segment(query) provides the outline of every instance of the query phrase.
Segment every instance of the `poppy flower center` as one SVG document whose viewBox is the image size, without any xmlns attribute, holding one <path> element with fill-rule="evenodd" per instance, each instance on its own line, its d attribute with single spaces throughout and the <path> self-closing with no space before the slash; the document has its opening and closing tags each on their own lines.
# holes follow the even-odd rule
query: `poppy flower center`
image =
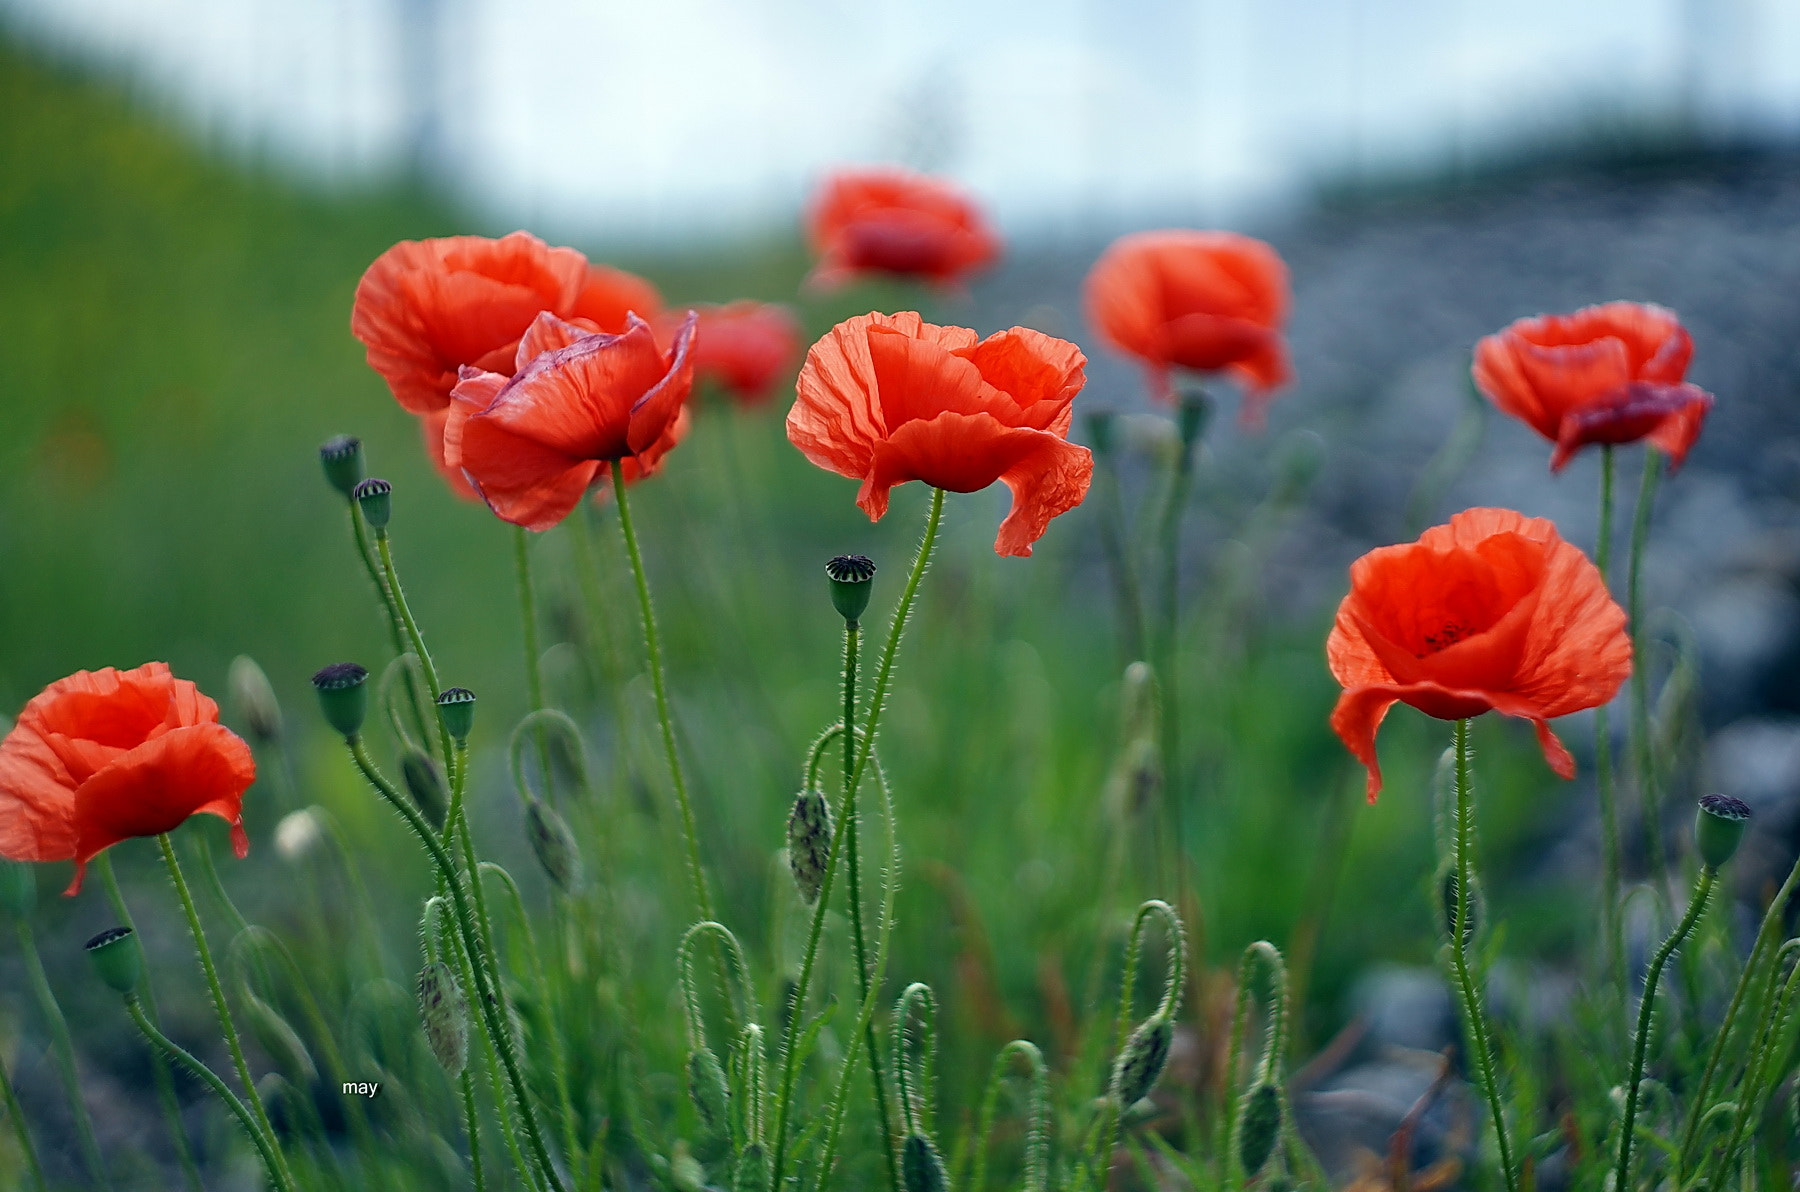
<svg viewBox="0 0 1800 1192">
<path fill-rule="evenodd" d="M 1435 654 L 1467 638 L 1477 631 L 1466 623 L 1455 621 L 1447 621 L 1437 632 L 1426 634 L 1423 639 L 1423 650 L 1415 653 L 1415 657 L 1423 658 L 1431 654 Z"/>
</svg>

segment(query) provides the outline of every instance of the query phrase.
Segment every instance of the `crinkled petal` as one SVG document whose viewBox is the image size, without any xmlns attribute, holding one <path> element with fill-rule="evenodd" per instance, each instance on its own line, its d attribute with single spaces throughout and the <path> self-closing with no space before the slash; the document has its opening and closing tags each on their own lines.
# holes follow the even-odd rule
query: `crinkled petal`
<svg viewBox="0 0 1800 1192">
<path fill-rule="evenodd" d="M 662 440 L 685 406 L 692 389 L 693 371 L 691 352 L 697 321 L 696 313 L 690 310 L 675 333 L 663 374 L 631 407 L 628 418 L 627 443 L 633 454 L 651 450 Z"/>
</svg>

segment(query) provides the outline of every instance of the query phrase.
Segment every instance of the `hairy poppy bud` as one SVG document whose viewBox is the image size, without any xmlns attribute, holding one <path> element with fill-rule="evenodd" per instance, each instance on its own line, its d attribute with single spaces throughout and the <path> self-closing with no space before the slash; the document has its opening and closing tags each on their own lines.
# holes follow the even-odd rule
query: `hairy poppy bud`
<svg viewBox="0 0 1800 1192">
<path fill-rule="evenodd" d="M 96 935 L 85 943 L 85 951 L 90 958 L 98 975 L 112 990 L 128 996 L 136 989 L 142 974 L 142 958 L 134 931 L 127 927 L 113 927 Z"/>
<path fill-rule="evenodd" d="M 1157 1014 L 1141 1023 L 1128 1040 L 1116 1063 L 1113 1075 L 1112 1090 L 1122 1113 L 1152 1091 L 1166 1064 L 1172 1041 L 1172 1022 L 1166 1015 Z"/>
<path fill-rule="evenodd" d="M 848 624 L 856 625 L 869 604 L 876 567 L 870 559 L 861 555 L 841 555 L 833 558 L 826 565 L 834 606 Z"/>
<path fill-rule="evenodd" d="M 351 495 L 360 508 L 364 518 L 370 527 L 378 531 L 384 530 L 390 520 L 392 486 L 387 480 L 376 478 L 366 478 L 355 485 Z"/>
<path fill-rule="evenodd" d="M 923 1134 L 911 1133 L 905 1139 L 902 1156 L 902 1184 L 905 1192 L 948 1192 L 949 1182 L 942 1158 L 932 1141 Z"/>
<path fill-rule="evenodd" d="M 1716 870 L 1728 862 L 1736 852 L 1751 815 L 1751 808 L 1741 800 L 1720 794 L 1710 794 L 1700 798 L 1695 827 L 1696 846 L 1705 867 Z"/>
<path fill-rule="evenodd" d="M 569 893 L 579 885 L 581 877 L 581 861 L 577 843 L 565 820 L 545 801 L 535 798 L 526 807 L 527 834 L 532 848 L 545 872 L 559 889 Z"/>
<path fill-rule="evenodd" d="M 430 824 L 441 832 L 448 812 L 448 793 L 444 779 L 435 761 L 428 755 L 416 748 L 408 747 L 401 757 L 401 770 L 405 785 L 415 804 Z"/>
<path fill-rule="evenodd" d="M 1245 1096 L 1240 1107 L 1240 1123 L 1237 1147 L 1239 1160 L 1247 1177 L 1253 1178 L 1263 1169 L 1274 1149 L 1282 1123 L 1282 1108 L 1279 1090 L 1272 1083 L 1262 1082 L 1253 1087 Z"/>
<path fill-rule="evenodd" d="M 319 455 L 327 481 L 341 494 L 348 498 L 356 486 L 363 478 L 363 451 L 360 439 L 346 435 L 332 438 L 320 446 Z"/>
<path fill-rule="evenodd" d="M 418 977 L 418 994 L 422 1022 L 429 1046 L 441 1066 L 452 1076 L 460 1075 L 467 1063 L 469 1043 L 469 1005 L 455 974 L 445 962 L 435 961 L 425 966 Z"/>
<path fill-rule="evenodd" d="M 1441 922 L 1445 938 L 1453 939 L 1456 933 L 1459 902 L 1459 878 L 1457 868 L 1446 863 L 1439 872 L 1436 884 L 1440 900 Z M 1464 944 L 1471 942 L 1478 931 L 1482 906 L 1481 886 L 1478 880 L 1471 880 L 1468 898 L 1467 918 L 1464 927 Z"/>
<path fill-rule="evenodd" d="M 829 862 L 834 831 L 832 815 L 827 801 L 822 793 L 815 789 L 807 789 L 797 796 L 787 822 L 789 864 L 800 895 L 807 905 L 812 905 L 819 896 Z"/>
<path fill-rule="evenodd" d="M 281 710 L 275 693 L 264 671 L 252 658 L 241 654 L 233 660 L 229 669 L 229 685 L 235 705 L 252 737 L 262 744 L 273 743 L 280 738 L 282 730 Z"/>
<path fill-rule="evenodd" d="M 753 1142 L 744 1148 L 738 1160 L 733 1185 L 733 1192 L 769 1192 L 771 1181 L 768 1160 L 761 1144 Z"/>
<path fill-rule="evenodd" d="M 445 729 L 457 743 L 465 743 L 472 729 L 476 698 L 473 692 L 465 688 L 453 687 L 444 690 L 436 700 L 439 717 Z"/>
<path fill-rule="evenodd" d="M 359 664 L 346 662 L 328 666 L 315 673 L 312 679 L 325 718 L 330 725 L 349 740 L 359 736 L 367 711 L 367 670 Z"/>
<path fill-rule="evenodd" d="M 271 1005 L 247 989 L 241 989 L 239 1000 L 250 1032 L 264 1052 L 269 1056 L 275 1067 L 303 1085 L 309 1085 L 317 1076 L 317 1068 L 307 1048 L 290 1023 Z"/>
<path fill-rule="evenodd" d="M 34 912 L 37 900 L 35 873 L 28 863 L 0 859 L 0 908 L 5 910 L 22 919 L 29 917 Z"/>
<path fill-rule="evenodd" d="M 725 1073 L 717 1057 L 709 1048 L 703 1046 L 690 1054 L 686 1065 L 688 1093 L 709 1136 L 721 1136 L 729 1129 L 729 1113 L 730 1095 Z"/>
</svg>

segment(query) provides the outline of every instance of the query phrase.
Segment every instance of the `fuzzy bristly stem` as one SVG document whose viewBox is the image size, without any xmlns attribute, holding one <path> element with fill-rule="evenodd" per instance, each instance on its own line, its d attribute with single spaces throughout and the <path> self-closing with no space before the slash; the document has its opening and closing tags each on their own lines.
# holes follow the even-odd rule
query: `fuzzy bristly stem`
<svg viewBox="0 0 1800 1192">
<path fill-rule="evenodd" d="M 246 1100 L 273 1152 L 273 1158 L 282 1178 L 282 1187 L 292 1189 L 293 1180 L 276 1139 L 275 1133 L 246 1061 L 240 1039 L 190 890 L 176 855 L 171 837 L 165 832 L 157 836 L 158 845 L 188 922 L 221 1028 L 240 1081 L 244 1087 Z"/>
<path fill-rule="evenodd" d="M 82 1094 L 78 1067 L 67 1022 L 43 968 L 29 920 L 21 916 L 17 925 L 21 954 L 30 984 L 51 1037 L 53 1055 L 68 1098 L 84 1163 L 99 1187 L 111 1188 L 111 1181 L 97 1143 L 91 1117 Z"/>
<path fill-rule="evenodd" d="M 651 596 L 639 546 L 630 514 L 626 483 L 621 465 L 615 462 L 610 468 L 620 525 L 631 563 L 638 597 L 652 684 L 668 766 L 682 821 L 687 851 L 687 863 L 699 919 L 703 921 L 716 919 L 698 841 L 698 833 L 681 763 L 665 686 L 661 648 Z"/>
<path fill-rule="evenodd" d="M 381 601 L 386 617 L 391 643 L 397 657 L 408 652 L 406 631 L 386 575 L 371 543 L 366 524 L 357 501 L 348 499 L 348 513 L 358 554 Z M 411 714 L 421 741 L 429 741 L 429 722 L 423 710 L 414 676 L 408 671 L 404 677 Z"/>
<path fill-rule="evenodd" d="M 1619 1152 L 1613 1187 L 1624 1192 L 1630 1190 L 1631 1160 L 1640 1087 L 1653 1019 L 1655 995 L 1663 968 L 1697 923 L 1707 907 L 1717 875 L 1709 865 L 1702 870 L 1687 912 L 1677 927 L 1657 950 L 1647 971 L 1638 1017 L 1630 1074 L 1625 1090 L 1626 1097 Z"/>
<path fill-rule="evenodd" d="M 1631 742 L 1643 817 L 1647 855 L 1651 877 L 1660 890 L 1667 866 L 1662 835 L 1660 789 L 1655 767 L 1649 728 L 1647 645 L 1643 622 L 1641 573 L 1655 495 L 1662 469 L 1663 453 L 1647 445 L 1634 518 L 1628 563 L 1626 608 L 1633 647 L 1633 662 L 1630 679 Z"/>
<path fill-rule="evenodd" d="M 469 1151 L 469 1161 L 474 1192 L 485 1192 L 486 1184 L 480 1137 L 480 1125 L 473 1074 L 469 1067 L 465 1066 L 458 1081 Z"/>
<path fill-rule="evenodd" d="M 1605 987 L 1614 990 L 1623 988 L 1624 974 L 1622 936 L 1619 911 L 1622 862 L 1617 814 L 1609 709 L 1604 703 L 1595 709 L 1595 770 L 1602 829 L 1602 892 L 1600 919 L 1604 947 Z M 1609 578 L 1614 511 L 1615 447 L 1607 443 L 1602 450 L 1602 470 L 1598 529 L 1594 558 L 1603 583 Z"/>
<path fill-rule="evenodd" d="M 1519 1186 L 1495 1070 L 1492 1043 L 1469 960 L 1470 896 L 1473 878 L 1472 845 L 1474 812 L 1468 718 L 1455 721 L 1455 785 L 1456 803 L 1453 844 L 1457 877 L 1456 919 L 1449 943 L 1453 969 L 1475 1074 L 1490 1109 L 1504 1183 L 1509 1192 L 1518 1192 Z"/>
<path fill-rule="evenodd" d="M 393 560 L 389 535 L 383 528 L 376 533 L 376 546 L 388 596 L 424 673 L 430 698 L 434 703 L 443 691 L 435 666 L 401 586 Z M 436 723 L 440 754 L 447 769 L 455 765 L 455 752 L 450 735 L 440 716 L 432 716 Z"/>
</svg>

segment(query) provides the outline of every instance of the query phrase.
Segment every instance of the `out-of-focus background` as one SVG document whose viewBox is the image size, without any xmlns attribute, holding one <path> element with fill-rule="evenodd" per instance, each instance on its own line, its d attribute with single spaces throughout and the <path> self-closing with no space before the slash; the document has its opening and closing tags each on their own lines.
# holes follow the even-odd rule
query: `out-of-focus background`
<svg viewBox="0 0 1800 1192">
<path fill-rule="evenodd" d="M 1372 809 L 1324 720 L 1334 694 L 1320 646 L 1351 558 L 1471 504 L 1513 504 L 1591 547 L 1598 471 L 1591 454 L 1553 479 L 1546 444 L 1471 397 L 1466 366 L 1475 339 L 1519 316 L 1621 297 L 1673 306 L 1695 336 L 1693 379 L 1719 397 L 1708 431 L 1657 507 L 1645 585 L 1659 621 L 1658 677 L 1697 662 L 1700 695 L 1671 689 L 1659 723 L 1694 740 L 1668 819 L 1671 839 L 1701 788 L 1750 799 L 1760 824 L 1736 881 L 1747 896 L 1791 861 L 1800 829 L 1800 7 L 1783 0 L 1449 0 L 1243 0 L 862 5 L 434 0 L 4 0 L 0 24 L 0 712 L 72 669 L 162 658 L 221 695 L 233 655 L 257 657 L 287 704 L 301 787 L 252 794 L 253 856 L 225 874 L 250 909 L 283 922 L 286 863 L 271 845 L 273 821 L 302 802 L 330 805 L 371 860 L 400 841 L 314 726 L 306 678 L 319 664 L 383 654 L 381 627 L 313 448 L 332 433 L 356 432 L 396 491 L 396 551 L 446 677 L 482 692 L 483 830 L 518 872 L 532 869 L 496 752 L 525 704 L 508 533 L 484 510 L 450 497 L 347 329 L 352 289 L 366 264 L 398 238 L 523 228 L 652 278 L 674 302 L 760 298 L 794 304 L 810 336 L 862 310 L 908 308 L 987 332 L 1019 322 L 1081 342 L 1093 364 L 1079 407 L 1123 413 L 1120 477 L 1127 508 L 1149 519 L 1168 437 L 1137 373 L 1096 340 L 1079 310 L 1080 277 L 1113 234 L 1150 226 L 1228 227 L 1270 239 L 1291 266 L 1295 380 L 1257 434 L 1214 420 L 1189 523 L 1185 731 L 1195 755 L 1189 818 L 1203 961 L 1219 966 L 1260 935 L 1303 954 L 1308 1047 L 1361 1020 L 1383 1041 L 1432 1050 L 1454 1025 L 1430 973 L 1431 768 L 1443 726 L 1398 712 L 1382 738 L 1390 792 Z M 1094 502 L 1054 522 L 1032 561 L 997 560 L 988 548 L 1005 495 L 956 497 L 884 734 L 910 846 L 896 971 L 949 988 L 950 1030 L 969 1041 L 1024 1028 L 1055 1042 L 1059 964 L 1086 963 L 1088 840 L 1109 813 L 1120 653 Z M 760 410 L 708 400 L 665 474 L 636 491 L 707 837 L 750 942 L 778 885 L 771 863 L 806 742 L 832 715 L 838 644 L 818 575 L 826 556 L 860 550 L 901 575 L 924 502 L 906 490 L 877 527 L 851 506 L 854 485 L 808 466 L 782 437 L 786 392 Z M 1519 725 L 1481 723 L 1489 890 L 1508 923 L 1519 1014 L 1558 1015 L 1593 923 L 1568 911 L 1596 881 L 1590 725 L 1562 726 L 1585 768 L 1574 785 L 1551 778 Z M 800 210 L 833 165 L 895 160 L 962 180 L 994 214 L 1007 255 L 960 296 L 872 282 L 826 296 L 804 292 Z M 555 683 L 621 786 L 608 793 L 653 818 L 656 756 L 593 688 L 635 668 L 636 621 L 617 554 L 598 560 L 610 624 L 584 622 L 577 561 L 560 531 L 537 543 Z M 51 905 L 46 937 L 74 940 L 107 924 L 98 898 Z M 674 912 L 639 905 L 633 929 L 646 952 L 673 947 Z M 93 1061 L 121 1100 L 142 1071 Z M 47 953 L 60 984 L 82 980 L 71 946 Z M 1362 1090 L 1404 1079 L 1370 1059 Z M 385 928 L 402 952 L 412 926 L 401 913 Z M 1145 872 L 1120 904 L 1161 892 Z M 54 1088 L 41 1057 L 20 1079 Z"/>
</svg>

